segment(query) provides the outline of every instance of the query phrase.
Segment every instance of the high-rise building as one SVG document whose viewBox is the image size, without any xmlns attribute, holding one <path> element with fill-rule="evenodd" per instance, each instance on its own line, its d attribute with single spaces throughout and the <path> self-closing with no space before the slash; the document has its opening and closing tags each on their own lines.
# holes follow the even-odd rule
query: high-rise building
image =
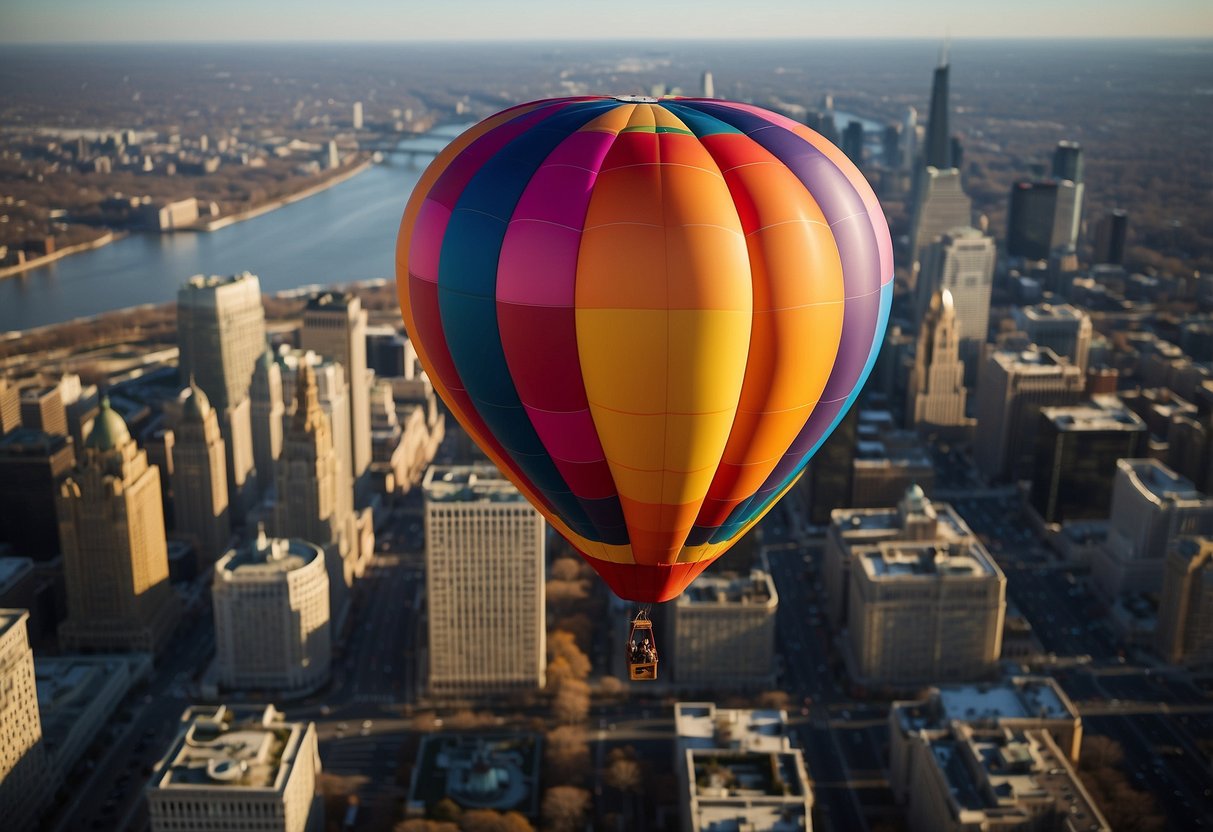
<svg viewBox="0 0 1213 832">
<path fill-rule="evenodd" d="M 715 98 L 714 81 L 711 71 L 705 71 L 702 76 L 701 87 L 701 96 L 708 99 Z"/>
<path fill-rule="evenodd" d="M 178 534 L 187 537 L 193 545 L 200 565 L 209 566 L 227 550 L 231 531 L 227 485 L 225 446 L 220 432 L 217 415 L 203 391 L 192 382 L 185 392 L 181 418 L 174 429 L 173 462 L 172 474 L 174 527 Z"/>
<path fill-rule="evenodd" d="M 961 516 L 947 503 L 933 503 L 919 486 L 915 485 L 908 488 L 895 507 L 868 509 L 843 509 L 835 511 L 828 531 L 823 558 L 823 574 L 827 604 L 827 618 L 831 625 L 840 627 L 846 623 L 852 563 L 856 555 L 885 543 L 929 543 L 945 545 L 969 542 L 976 538 Z"/>
<path fill-rule="evenodd" d="M 1096 227 L 1093 262 L 1097 264 L 1106 264 L 1123 265 L 1125 256 L 1128 216 L 1124 209 L 1115 209 L 1101 218 Z"/>
<path fill-rule="evenodd" d="M 1092 576 L 1097 587 L 1106 598 L 1113 599 L 1124 592 L 1158 592 L 1162 587 L 1168 549 L 1172 541 L 1181 536 L 1213 535 L 1213 500 L 1197 491 L 1192 483 L 1154 459 L 1128 458 L 1117 460 L 1106 545 L 1095 552 L 1092 558 Z"/>
<path fill-rule="evenodd" d="M 355 101 L 352 106 L 352 125 L 353 129 L 358 130 L 362 129 L 364 125 L 363 110 L 363 105 L 361 101 Z"/>
<path fill-rule="evenodd" d="M 919 320 L 925 316 L 935 293 L 945 289 L 951 292 L 962 359 L 976 358 L 979 345 L 986 341 L 989 325 L 989 311 L 996 255 L 996 247 L 993 239 L 970 227 L 957 227 L 948 230 L 920 251 L 921 265 L 916 288 L 919 305 Z"/>
<path fill-rule="evenodd" d="M 0 437 L 22 425 L 21 412 L 21 394 L 15 383 L 5 376 L 0 375 Z"/>
<path fill-rule="evenodd" d="M 1156 650 L 1167 662 L 1202 667 L 1213 666 L 1213 537 L 1180 537 L 1174 540 L 1168 553 L 1156 629 Z"/>
<path fill-rule="evenodd" d="M 962 188 L 959 169 L 927 167 L 921 175 L 921 180 L 917 191 L 912 218 L 910 264 L 918 263 L 922 260 L 928 246 L 938 238 L 955 228 L 969 228 L 972 223 L 971 201 Z"/>
<path fill-rule="evenodd" d="M 902 792 L 906 799 L 905 818 L 910 832 L 963 832 L 974 829 L 1015 829 L 1052 828 L 1088 832 L 1108 832 L 1112 830 L 1061 748 L 1047 729 L 1022 728 L 979 722 L 953 722 L 941 729 L 916 731 L 907 741 L 908 787 Z"/>
<path fill-rule="evenodd" d="M 1059 180 L 1068 180 L 1077 183 L 1083 183 L 1083 152 L 1079 143 L 1067 140 L 1059 141 L 1054 151 L 1052 162 L 1052 178 Z"/>
<path fill-rule="evenodd" d="M 340 166 L 340 154 L 335 140 L 330 140 L 327 145 L 325 165 L 327 170 L 334 170 Z"/>
<path fill-rule="evenodd" d="M 902 126 L 896 123 L 886 125 L 882 135 L 881 149 L 885 168 L 894 172 L 900 168 L 902 151 Z"/>
<path fill-rule="evenodd" d="M 724 574 L 704 575 L 689 586 L 673 605 L 671 658 L 675 683 L 680 686 L 720 689 L 768 689 L 775 681 L 775 630 L 778 596 L 769 572 L 755 569 L 747 576 Z"/>
<path fill-rule="evenodd" d="M 1015 307 L 1012 312 L 1017 328 L 1026 334 L 1032 344 L 1051 349 L 1060 357 L 1065 357 L 1085 372 L 1087 368 L 1093 329 L 1090 317 L 1086 312 L 1069 304 L 1054 305 L 1045 303 L 1026 307 Z"/>
<path fill-rule="evenodd" d="M 0 818 L 4 818 L 4 828 L 16 832 L 32 832 L 37 826 L 38 820 L 59 785 L 51 780 L 48 757 L 43 738 L 36 684 L 33 654 L 27 634 L 28 610 L 0 609 L 0 751 Z"/>
<path fill-rule="evenodd" d="M 491 465 L 431 467 L 424 480 L 428 622 L 429 690 L 435 695 L 479 696 L 541 688 L 545 682 L 544 520 L 517 490 Z"/>
<path fill-rule="evenodd" d="M 330 419 L 320 407 L 315 372 L 310 364 L 302 363 L 295 386 L 295 402 L 290 414 L 281 457 L 278 461 L 274 528 L 276 537 L 301 539 L 325 549 L 332 622 L 342 622 L 353 576 L 344 561 L 350 542 L 345 535 L 345 522 L 340 513 L 339 478 L 340 467 L 334 446 Z"/>
<path fill-rule="evenodd" d="M 369 388 L 366 349 L 367 314 L 357 297 L 348 293 L 324 292 L 310 299 L 305 307 L 301 335 L 301 347 L 327 357 L 342 366 L 349 395 L 350 456 L 353 468 L 348 469 L 352 476 L 359 505 L 364 503 L 368 495 L 371 452 L 369 404 Z"/>
<path fill-rule="evenodd" d="M 904 171 L 908 172 L 913 170 L 917 164 L 918 146 L 918 133 L 919 129 L 917 109 L 913 107 L 907 107 L 902 126 L 902 158 L 900 167 Z"/>
<path fill-rule="evenodd" d="M 60 545 L 54 495 L 61 481 L 76 464 L 72 439 L 61 435 L 51 435 L 35 429 L 20 427 L 0 437 L 0 541 L 11 544 L 16 554 L 40 560 L 51 560 L 59 555 Z"/>
<path fill-rule="evenodd" d="M 25 426 L 54 435 L 70 435 L 67 422 L 66 408 L 58 385 L 28 387 L 20 392 L 20 405 L 21 421 Z"/>
<path fill-rule="evenodd" d="M 299 696 L 315 690 L 329 678 L 331 656 L 329 582 L 322 548 L 301 540 L 268 539 L 262 528 L 253 543 L 229 551 L 216 565 L 212 590 L 219 683 L 224 688 L 275 692 L 279 695 Z"/>
<path fill-rule="evenodd" d="M 233 523 L 239 524 L 254 501 L 255 491 L 251 409 L 249 392 L 256 363 L 265 349 L 265 327 L 259 280 L 255 275 L 246 272 L 228 277 L 195 275 L 178 292 L 178 338 L 180 349 L 179 373 L 183 385 L 193 378 L 217 411 L 227 457 L 228 490 Z"/>
<path fill-rule="evenodd" d="M 933 681 L 966 681 L 987 677 L 995 672 L 1000 655 L 1006 606 L 1006 578 L 979 540 L 963 542 L 883 542 L 863 551 L 853 551 L 847 615 L 849 662 L 854 677 L 862 683 L 885 686 L 911 686 Z"/>
<path fill-rule="evenodd" d="M 864 133 L 862 123 L 857 120 L 851 120 L 847 124 L 843 134 L 842 150 L 856 166 L 862 166 L 864 159 Z"/>
<path fill-rule="evenodd" d="M 251 388 L 251 418 L 253 453 L 259 493 L 264 497 L 272 490 L 276 481 L 276 466 L 282 450 L 283 436 L 283 422 L 285 414 L 281 369 L 272 352 L 267 348 L 258 359 L 254 372 Z"/>
<path fill-rule="evenodd" d="M 1031 495 L 1031 507 L 1045 523 L 1062 523 L 1067 521 L 1106 518 L 1113 495 L 1112 483 L 1120 460 L 1137 456 L 1145 450 L 1148 436 L 1145 423 L 1114 396 L 1097 396 L 1082 404 L 1041 408 L 1037 429 Z"/>
<path fill-rule="evenodd" d="M 719 708 L 712 702 L 678 702 L 675 707 L 675 741 L 674 769 L 680 789 L 682 832 L 722 832 L 729 829 L 751 832 L 812 832 L 813 792 L 801 749 L 795 747 L 785 710 L 748 710 Z"/>
<path fill-rule="evenodd" d="M 314 723 L 290 722 L 272 706 L 230 706 L 220 705 L 189 707 L 182 716 L 180 730 L 166 755 L 157 765 L 146 794 L 152 832 L 226 832 L 255 829 L 270 832 L 309 832 L 322 824 L 322 804 L 316 797 L 316 777 L 322 771 Z"/>
<path fill-rule="evenodd" d="M 1067 246 L 1075 247 L 1080 222 L 1083 184 L 1065 180 L 1036 182 L 1020 181 L 1014 183 L 1011 190 L 1006 249 L 1009 256 L 1035 260 L 1048 260 L 1054 249 Z"/>
<path fill-rule="evenodd" d="M 380 378 L 406 377 L 411 371 L 411 367 L 406 367 L 411 346 L 407 337 L 396 327 L 385 324 L 367 326 L 366 337 L 367 366 Z"/>
<path fill-rule="evenodd" d="M 158 652 L 167 641 L 180 615 L 178 598 L 169 583 L 166 537 L 158 469 L 148 464 L 146 452 L 138 448 L 124 422 L 105 398 L 76 466 L 59 486 L 56 500 L 68 603 L 68 619 L 60 626 L 60 641 L 63 649 Z"/>
<path fill-rule="evenodd" d="M 918 484 L 928 493 L 933 489 L 935 474 L 934 465 L 921 437 L 916 431 L 895 429 L 892 414 L 886 411 L 864 411 L 859 414 L 858 437 L 855 459 L 852 464 L 852 488 L 850 506 L 857 508 L 873 508 L 887 506 L 896 502 L 910 486 Z"/>
<path fill-rule="evenodd" d="M 924 165 L 942 170 L 954 167 L 955 163 L 951 156 L 951 146 L 949 92 L 949 65 L 946 48 L 940 57 L 940 62 L 934 72 L 924 154 Z"/>
<path fill-rule="evenodd" d="M 1076 403 L 1083 391 L 1085 380 L 1082 371 L 1047 348 L 1023 351 L 996 351 L 990 354 L 980 373 L 977 391 L 977 427 L 974 446 L 974 462 L 989 481 L 1013 481 L 1031 476 L 1040 408 L 1048 406 L 1062 406 Z"/>
<path fill-rule="evenodd" d="M 910 376 L 907 392 L 907 425 L 927 431 L 943 428 L 964 427 L 967 423 L 965 409 L 967 392 L 964 383 L 964 365 L 959 356 L 959 330 L 952 293 L 946 288 L 935 292 L 920 328 L 914 368 Z"/>
</svg>

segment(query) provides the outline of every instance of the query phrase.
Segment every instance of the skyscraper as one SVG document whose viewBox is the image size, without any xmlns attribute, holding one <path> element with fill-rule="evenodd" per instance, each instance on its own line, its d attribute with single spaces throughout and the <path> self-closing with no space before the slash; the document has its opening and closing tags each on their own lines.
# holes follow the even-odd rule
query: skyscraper
<svg viewBox="0 0 1213 832">
<path fill-rule="evenodd" d="M 363 105 L 361 101 L 355 101 L 352 106 L 352 125 L 353 129 L 358 130 L 362 129 L 364 125 L 363 112 Z"/>
<path fill-rule="evenodd" d="M 322 548 L 302 540 L 269 539 L 261 528 L 255 541 L 223 556 L 216 565 L 212 589 L 220 686 L 232 689 L 251 689 L 299 696 L 314 691 L 329 678 L 331 657 L 329 582 Z"/>
<path fill-rule="evenodd" d="M 1093 262 L 1097 264 L 1105 263 L 1109 264 L 1122 265 L 1124 261 L 1127 236 L 1127 212 L 1122 209 L 1115 209 L 1101 218 L 1096 228 Z"/>
<path fill-rule="evenodd" d="M 54 435 L 69 435 L 66 410 L 58 385 L 28 387 L 20 392 L 21 421 L 24 425 Z"/>
<path fill-rule="evenodd" d="M 920 326 L 917 352 L 907 391 L 907 426 L 925 429 L 961 427 L 966 424 L 965 409 L 967 391 L 964 386 L 964 365 L 959 356 L 959 330 L 952 294 L 949 289 L 940 289 L 933 295 L 930 306 Z"/>
<path fill-rule="evenodd" d="M 857 120 L 852 120 L 847 123 L 843 136 L 842 150 L 856 166 L 862 166 L 864 159 L 864 133 L 862 123 Z"/>
<path fill-rule="evenodd" d="M 1052 162 L 1052 178 L 1059 180 L 1068 180 L 1077 184 L 1083 182 L 1083 154 L 1080 143 L 1064 140 L 1059 142 L 1054 151 Z"/>
<path fill-rule="evenodd" d="M 273 487 L 276 481 L 276 465 L 281 454 L 283 438 L 283 418 L 285 414 L 281 369 L 272 352 L 267 347 L 258 359 L 254 372 L 250 394 L 253 449 L 258 488 L 261 495 L 266 495 Z"/>
<path fill-rule="evenodd" d="M 169 584 L 166 538 L 158 469 L 147 462 L 146 453 L 137 447 L 123 420 L 105 399 L 76 467 L 61 484 L 56 498 L 68 602 L 68 618 L 60 627 L 60 644 L 68 650 L 158 651 L 168 639 L 180 613 L 177 598 Z"/>
<path fill-rule="evenodd" d="M 1173 664 L 1185 664 L 1206 667 L 1213 666 L 1213 538 L 1205 536 L 1178 537 L 1171 545 L 1167 558 L 1156 631 L 1156 650 L 1165 660 Z"/>
<path fill-rule="evenodd" d="M 426 593 L 428 605 L 429 690 L 435 695 L 476 696 L 538 689 L 545 684 L 544 520 L 526 500 L 492 465 L 429 468 L 423 483 L 426 505 Z"/>
<path fill-rule="evenodd" d="M 344 370 L 346 385 L 349 391 L 351 468 L 357 500 L 361 506 L 368 495 L 369 481 L 368 471 L 371 458 L 369 395 L 370 383 L 367 376 L 366 341 L 367 314 L 357 297 L 348 293 L 324 292 L 310 299 L 305 307 L 301 337 L 301 347 L 327 357 L 340 364 Z"/>
<path fill-rule="evenodd" d="M 231 531 L 227 485 L 225 446 L 219 428 L 217 415 L 201 388 L 192 382 L 186 391 L 181 418 L 174 428 L 172 487 L 175 531 L 192 539 L 200 566 L 209 566 L 227 550 Z"/>
<path fill-rule="evenodd" d="M 962 189 L 959 170 L 953 169 L 941 169 L 929 167 L 923 172 L 917 192 L 912 221 L 910 263 L 917 263 L 922 259 L 927 246 L 952 229 L 970 227 L 972 223 L 971 201 Z"/>
<path fill-rule="evenodd" d="M 949 68 L 946 45 L 940 57 L 940 64 L 934 71 L 929 115 L 924 153 L 925 166 L 945 170 L 953 167 L 950 138 L 949 77 Z"/>
<path fill-rule="evenodd" d="M 1162 589 L 1167 554 L 1173 540 L 1182 536 L 1213 534 L 1213 500 L 1197 491 L 1192 483 L 1153 458 L 1117 460 L 1109 518 L 1107 544 L 1096 551 L 1092 559 L 1092 574 L 1095 584 L 1106 598 L 1112 599 L 1124 592 L 1157 592 Z"/>
<path fill-rule="evenodd" d="M 952 296 L 961 355 L 964 360 L 975 360 L 978 352 L 977 347 L 986 341 L 989 327 L 989 310 L 996 256 L 995 241 L 973 227 L 951 228 L 920 252 L 922 259 L 916 289 L 921 319 L 925 316 L 934 293 L 947 289 Z"/>
<path fill-rule="evenodd" d="M 1119 460 L 1138 456 L 1146 448 L 1147 432 L 1145 423 L 1114 396 L 1098 396 L 1083 404 L 1041 408 L 1036 440 L 1030 505 L 1045 523 L 1060 523 L 1070 520 L 1107 518 L 1113 492 L 1112 484 Z"/>
<path fill-rule="evenodd" d="M 701 91 L 702 98 L 715 98 L 714 83 L 711 71 L 705 71 L 702 76 Z"/>
<path fill-rule="evenodd" d="M 60 544 L 54 496 L 60 482 L 75 465 L 75 450 L 70 437 L 47 434 L 35 429 L 21 427 L 0 437 L 0 540 L 11 544 L 17 554 L 40 560 L 51 560 L 59 554 Z"/>
<path fill-rule="evenodd" d="M 265 327 L 259 280 L 255 275 L 246 272 L 228 277 L 195 275 L 178 292 L 178 337 L 180 348 L 179 373 L 183 385 L 193 378 L 218 412 L 220 429 L 225 443 L 230 503 L 233 523 L 239 524 L 254 500 L 254 464 L 249 391 L 256 362 L 265 349 Z"/>
<path fill-rule="evenodd" d="M 1085 379 L 1081 369 L 1058 357 L 1051 349 L 1032 349 L 1024 351 L 996 351 L 989 356 L 980 372 L 977 390 L 977 426 L 973 461 L 989 481 L 1015 480 L 1031 477 L 1040 409 L 1047 406 L 1075 404 L 1082 393 Z"/>
<path fill-rule="evenodd" d="M 903 151 L 901 167 L 904 171 L 912 171 L 917 164 L 918 144 L 918 114 L 916 108 L 908 107 L 903 121 L 902 138 L 902 145 Z"/>
<path fill-rule="evenodd" d="M 1040 182 L 1018 181 L 1012 185 L 1008 215 L 1007 252 L 1009 256 L 1037 260 L 1047 260 L 1055 248 L 1076 245 L 1078 228 L 1081 220 L 1081 184 L 1066 180 Z"/>
<path fill-rule="evenodd" d="M 28 610 L 0 609 L 0 698 L 0 816 L 4 822 L 4 828 L 13 832 L 29 832 L 36 828 L 39 817 L 59 785 L 51 781 L 47 750 L 44 743 L 35 678 L 34 660 L 27 633 Z"/>
<path fill-rule="evenodd" d="M 1069 304 L 1039 304 L 1034 306 L 1013 308 L 1012 315 L 1018 330 L 1024 332 L 1033 344 L 1051 349 L 1059 356 L 1067 358 L 1085 372 L 1088 361 L 1093 329 L 1090 317 L 1086 312 Z"/>
<path fill-rule="evenodd" d="M 347 596 L 346 590 L 352 581 L 352 575 L 347 578 L 342 549 L 343 536 L 341 519 L 338 512 L 338 487 L 339 465 L 333 442 L 330 420 L 320 407 L 315 375 L 311 365 L 305 363 L 300 367 L 294 406 L 290 414 L 281 457 L 278 462 L 275 513 L 275 536 L 282 538 L 298 538 L 325 549 L 330 588 L 331 620 L 339 624 L 343 618 Z"/>
</svg>

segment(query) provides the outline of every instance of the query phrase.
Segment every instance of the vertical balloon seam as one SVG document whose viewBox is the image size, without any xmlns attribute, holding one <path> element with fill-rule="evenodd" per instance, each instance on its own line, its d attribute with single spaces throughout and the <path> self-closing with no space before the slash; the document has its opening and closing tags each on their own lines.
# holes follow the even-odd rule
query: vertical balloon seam
<svg viewBox="0 0 1213 832">
<path fill-rule="evenodd" d="M 610 530 L 599 526 L 593 515 L 590 515 L 590 521 L 597 529 L 600 542 L 612 545 L 627 545 L 626 533 L 623 540 L 614 540 Z M 583 125 L 581 129 L 572 133 L 556 146 L 540 166 L 536 169 L 536 173 L 546 165 L 550 159 L 554 157 L 560 150 L 566 146 L 571 139 L 580 134 L 584 130 L 586 125 Z M 534 424 L 534 420 L 532 419 L 532 426 L 540 443 L 552 458 L 559 458 L 550 445 L 545 441 L 543 433 L 539 430 L 539 426 Z M 577 358 L 578 348 L 575 338 L 573 342 L 570 346 L 574 356 L 574 363 L 579 366 L 580 362 Z M 586 397 L 584 381 L 579 375 L 577 381 L 581 389 L 583 399 L 587 398 Z M 568 307 L 573 323 L 575 331 L 575 304 Z M 602 461 L 607 477 L 611 476 L 604 453 Z M 585 217 L 584 212 L 578 223 L 579 226 L 578 231 L 580 233 L 584 226 Z M 576 278 L 576 265 L 574 262 L 574 273 L 569 276 L 570 281 L 575 284 Z M 611 498 L 618 504 L 618 494 L 612 483 L 614 494 Z M 510 219 L 511 224 L 517 220 L 517 206 L 515 212 Z M 570 484 L 570 489 L 573 490 L 574 495 L 580 499 L 591 499 L 580 497 Z M 528 191 L 524 189 L 523 194 L 519 199 L 519 205 Z M 509 351 L 505 349 L 507 364 L 509 364 Z M 587 195 L 586 204 L 586 208 L 588 212 L 589 199 Z M 578 254 L 580 251 L 580 238 L 577 244 Z M 498 276 L 498 286 L 500 286 L 500 270 Z M 504 251 L 505 243 L 503 239 L 502 251 Z M 598 169 L 596 169 L 592 172 L 597 175 Z M 531 188 L 531 183 L 528 183 L 527 188 Z M 505 345 L 505 341 L 503 337 L 503 349 Z M 620 516 L 622 516 L 622 511 L 620 508 Z M 617 132 L 612 136 L 617 137 Z M 523 402 L 524 408 L 527 402 Z M 507 239 L 509 233 L 507 228 Z"/>
<path fill-rule="evenodd" d="M 512 211 L 535 169 L 557 143 L 611 105 L 588 101 L 552 113 L 529 130 L 512 138 L 473 173 L 458 196 L 444 240 L 439 295 L 442 321 L 455 366 L 472 401 L 491 432 L 517 465 L 560 511 L 570 527 L 586 538 L 596 533 L 583 507 L 547 455 L 530 452 L 543 447 L 522 407 L 502 350 L 496 315 L 495 291 L 501 244 L 508 220 L 497 215 L 506 208 Z M 469 223 L 480 223 L 488 215 L 502 224 L 494 249 L 486 239 L 475 261 L 452 263 L 448 250 L 462 262 L 472 250 L 460 236 Z M 464 335 L 462 327 L 447 325 L 463 319 L 475 314 L 476 331 Z"/>
<path fill-rule="evenodd" d="M 757 141 L 769 150 L 787 166 L 789 162 L 774 150 L 771 138 L 756 134 L 773 129 L 784 136 L 793 137 L 797 144 L 809 149 L 817 156 L 821 157 L 829 166 L 826 171 L 833 168 L 854 197 L 858 198 L 866 211 L 866 204 L 858 190 L 857 185 L 826 156 L 804 137 L 788 129 L 774 124 L 766 115 L 716 102 L 709 104 L 697 102 L 693 107 L 717 116 Z M 738 506 L 722 526 L 719 533 L 712 538 L 712 542 L 722 542 L 727 539 L 752 516 L 756 497 L 770 487 L 772 481 L 781 482 L 785 477 L 780 476 L 778 480 L 767 480 L 750 499 Z M 808 431 L 815 421 L 812 414 L 802 429 L 801 434 L 793 443 L 793 448 Z M 804 176 L 788 166 L 812 194 L 811 184 L 804 180 Z M 751 125 L 760 125 L 749 130 L 745 127 L 747 123 Z M 823 205 L 823 210 L 830 211 L 828 205 Z M 845 218 L 837 218 L 834 222 L 840 222 Z M 846 325 L 846 315 L 844 311 L 844 328 Z M 822 415 L 816 409 L 813 415 Z M 831 232 L 835 225 L 831 222 Z M 842 369 L 835 366 L 836 372 Z M 844 278 L 846 272 L 844 259 Z M 828 380 L 827 390 L 831 387 Z M 840 344 L 840 352 L 844 347 Z M 882 277 L 878 274 L 877 281 Z M 778 473 L 778 468 L 773 474 Z"/>
</svg>

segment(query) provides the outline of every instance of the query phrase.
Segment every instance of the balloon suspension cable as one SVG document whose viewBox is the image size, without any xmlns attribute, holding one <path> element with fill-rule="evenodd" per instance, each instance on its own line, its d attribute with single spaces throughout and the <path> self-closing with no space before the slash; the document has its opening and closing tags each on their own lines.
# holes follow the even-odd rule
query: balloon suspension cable
<svg viewBox="0 0 1213 832">
<path fill-rule="evenodd" d="M 651 604 L 643 604 L 639 606 L 636 618 L 642 620 L 649 620 L 650 618 Z"/>
</svg>

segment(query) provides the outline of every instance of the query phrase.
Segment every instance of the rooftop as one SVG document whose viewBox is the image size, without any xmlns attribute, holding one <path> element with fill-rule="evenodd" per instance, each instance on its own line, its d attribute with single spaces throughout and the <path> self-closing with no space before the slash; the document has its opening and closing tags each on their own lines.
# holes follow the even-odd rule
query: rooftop
<svg viewBox="0 0 1213 832">
<path fill-rule="evenodd" d="M 29 614 L 27 610 L 21 609 L 0 609 L 0 637 L 4 636 L 11 628 L 15 626 L 21 621 L 27 618 Z"/>
<path fill-rule="evenodd" d="M 539 764 L 541 757 L 541 740 L 534 734 L 473 735 L 469 734 L 437 734 L 423 738 L 410 782 L 409 805 L 423 809 L 448 796 L 465 809 L 515 810 L 532 817 L 537 814 L 539 790 Z"/>
<path fill-rule="evenodd" d="M 526 502 L 525 498 L 500 472 L 495 466 L 486 464 L 455 466 L 431 466 L 426 473 L 423 483 L 424 494 L 428 502 Z"/>
<path fill-rule="evenodd" d="M 1191 481 L 1174 471 L 1158 460 L 1150 458 L 1117 460 L 1118 474 L 1130 477 L 1140 489 L 1150 494 L 1159 502 L 1207 501 L 1206 496 L 1197 490 Z"/>
<path fill-rule="evenodd" d="M 357 297 L 349 292 L 329 291 L 323 291 L 309 298 L 305 308 L 309 311 L 339 311 L 344 312 L 351 306 L 360 304 Z"/>
<path fill-rule="evenodd" d="M 1051 304 L 1046 303 L 1017 308 L 1016 314 L 1031 322 L 1059 322 L 1068 321 L 1079 322 L 1087 315 L 1072 304 Z"/>
<path fill-rule="evenodd" d="M 777 752 L 791 749 L 791 742 L 786 727 L 786 712 L 777 710 L 719 709 L 711 702 L 678 702 L 675 709 L 675 728 L 680 748 L 711 749 L 724 749 L 759 752 Z"/>
<path fill-rule="evenodd" d="M 677 599 L 677 605 L 704 604 L 727 604 L 765 606 L 771 603 L 776 596 L 773 581 L 768 573 L 756 568 L 747 576 L 725 573 L 700 575 Z"/>
<path fill-rule="evenodd" d="M 263 527 L 259 527 L 258 536 L 255 540 L 228 553 L 216 565 L 216 570 L 226 578 L 270 577 L 284 574 L 300 568 L 323 556 L 321 548 L 300 539 L 267 538 Z"/>
<path fill-rule="evenodd" d="M 1078 716 L 1071 703 L 1051 677 L 1013 677 L 996 683 L 975 685 L 971 684 L 942 686 L 932 689 L 927 700 L 895 703 L 894 712 L 906 730 L 942 727 L 952 721 L 988 723 L 1003 720 L 1034 719 L 1075 720 Z"/>
<path fill-rule="evenodd" d="M 869 579 L 883 581 L 919 578 L 954 578 L 995 576 L 1000 574 L 979 541 L 943 543 L 934 541 L 918 543 L 896 541 L 882 542 L 873 547 L 856 550 L 860 566 Z"/>
<path fill-rule="evenodd" d="M 965 825 L 976 829 L 986 822 L 1028 826 L 1032 818 L 1038 816 L 1041 802 L 1050 803 L 1066 820 L 1067 830 L 1110 830 L 1064 756 L 1045 730 L 1014 731 L 1001 728 L 976 728 L 959 724 L 949 735 L 928 739 L 933 759 L 943 773 L 948 791 L 947 797 L 957 809 L 952 812 L 953 817 L 964 815 Z"/>
<path fill-rule="evenodd" d="M 1115 431 L 1132 433 L 1147 431 L 1146 423 L 1135 413 L 1123 405 L 1117 397 L 1109 395 L 1093 397 L 1089 402 L 1068 406 L 1043 407 L 1040 412 L 1058 431 L 1072 433 L 1082 432 Z"/>
<path fill-rule="evenodd" d="M 251 280 L 260 282 L 258 277 L 250 272 L 245 271 L 240 273 L 226 276 L 216 275 L 207 276 L 200 274 L 193 275 L 185 282 L 185 288 L 192 290 L 198 290 L 213 289 L 218 287 L 236 284 Z"/>
<path fill-rule="evenodd" d="M 280 792 L 284 789 L 304 734 L 311 726 L 303 722 L 286 722 L 283 715 L 272 706 L 218 706 L 191 706 L 182 717 L 182 728 L 169 752 L 161 762 L 149 788 L 162 790 L 201 788 L 250 789 Z"/>
<path fill-rule="evenodd" d="M 1063 374 L 1070 368 L 1076 373 L 1080 373 L 1077 367 L 1058 357 L 1053 350 L 1046 348 L 1033 348 L 1020 351 L 1009 351 L 1003 350 L 993 353 L 990 359 L 1001 365 L 1005 371 L 1014 373 L 1021 376 L 1026 375 L 1053 376 Z"/>
</svg>

